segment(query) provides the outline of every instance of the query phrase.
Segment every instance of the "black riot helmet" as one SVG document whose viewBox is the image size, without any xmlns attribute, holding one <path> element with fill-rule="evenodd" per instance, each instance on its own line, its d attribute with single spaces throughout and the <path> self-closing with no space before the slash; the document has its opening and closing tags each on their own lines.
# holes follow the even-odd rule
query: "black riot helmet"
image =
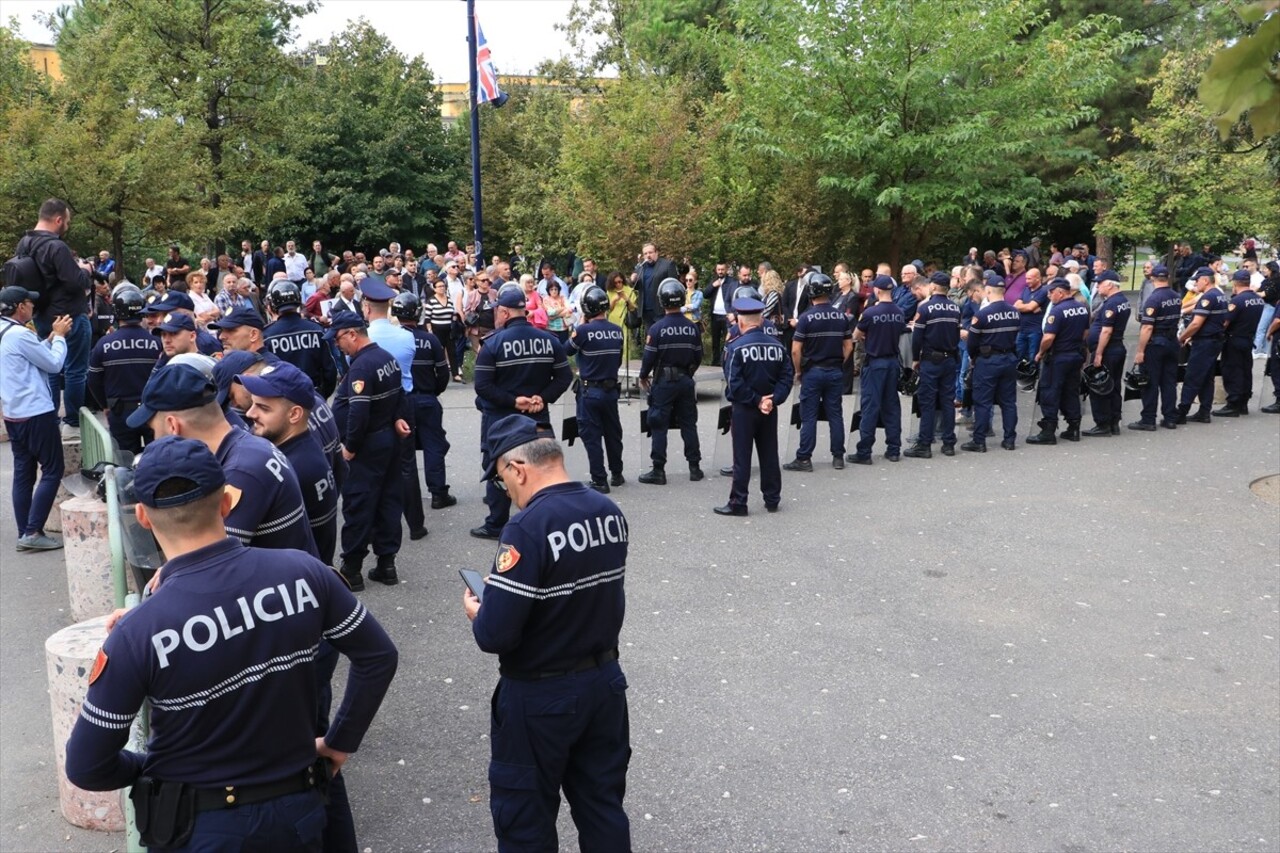
<svg viewBox="0 0 1280 853">
<path fill-rule="evenodd" d="M 834 284 L 831 278 L 825 274 L 821 273 L 810 273 L 807 285 L 811 296 L 830 296 L 834 291 Z"/>
<path fill-rule="evenodd" d="M 1085 385 L 1091 393 L 1102 396 L 1110 394 L 1114 388 L 1114 380 L 1109 370 L 1104 366 L 1089 365 L 1082 370 L 1082 378 Z"/>
<path fill-rule="evenodd" d="M 1039 377 L 1040 367 L 1039 363 L 1032 359 L 1028 359 L 1024 358 L 1018 362 L 1016 367 L 1017 379 L 1019 385 L 1023 390 L 1028 391 L 1032 390 L 1035 386 Z"/>
<path fill-rule="evenodd" d="M 898 384 L 898 393 L 907 396 L 914 396 L 918 388 L 919 382 L 919 376 L 916 370 L 909 367 L 904 367 L 901 372 Z"/>
<path fill-rule="evenodd" d="M 303 303 L 300 290 L 296 284 L 287 280 L 281 280 L 273 283 L 268 290 L 267 299 L 268 303 L 274 311 L 279 312 L 287 308 L 301 308 Z"/>
<path fill-rule="evenodd" d="M 662 280 L 658 288 L 658 297 L 659 303 L 664 309 L 671 308 L 678 308 L 684 305 L 686 293 L 685 286 L 676 279 L 672 278 Z"/>
<path fill-rule="evenodd" d="M 402 291 L 393 298 L 390 308 L 391 315 L 403 323 L 411 323 L 416 324 L 419 320 L 421 313 L 421 303 L 416 295 L 407 291 Z"/>
<path fill-rule="evenodd" d="M 112 297 L 112 309 L 116 320 L 122 323 L 127 322 L 135 322 L 141 320 L 146 305 L 146 301 L 141 292 L 136 286 L 117 287 Z"/>
<path fill-rule="evenodd" d="M 756 287 L 748 285 L 744 285 L 736 288 L 734 292 L 732 301 L 736 301 L 744 299 L 752 299 L 763 302 L 762 296 L 760 292 Z"/>
<path fill-rule="evenodd" d="M 1150 378 L 1145 368 L 1145 365 L 1139 364 L 1134 364 L 1124 376 L 1125 385 L 1129 390 L 1140 391 L 1149 386 L 1150 382 Z"/>
<path fill-rule="evenodd" d="M 609 298 L 603 289 L 593 286 L 588 289 L 581 297 L 580 302 L 584 317 L 594 317 L 607 313 L 609 306 Z"/>
</svg>

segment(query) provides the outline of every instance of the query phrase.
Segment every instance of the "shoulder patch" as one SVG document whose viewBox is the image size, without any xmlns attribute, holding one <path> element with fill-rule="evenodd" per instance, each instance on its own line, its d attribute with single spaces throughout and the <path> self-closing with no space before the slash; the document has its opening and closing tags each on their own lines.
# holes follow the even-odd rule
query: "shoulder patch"
<svg viewBox="0 0 1280 853">
<path fill-rule="evenodd" d="M 361 394 L 365 388 L 365 384 L 364 380 L 354 380 L 351 387 L 354 393 Z"/>
<path fill-rule="evenodd" d="M 1047 318 L 1046 322 L 1049 324 L 1053 324 L 1055 321 L 1055 315 L 1051 315 Z"/>
<path fill-rule="evenodd" d="M 88 684 L 92 686 L 105 670 L 108 663 L 108 657 L 103 649 L 100 648 L 88 678 Z"/>
<path fill-rule="evenodd" d="M 499 573 L 505 573 L 514 567 L 520 560 L 521 556 L 517 549 L 510 545 L 504 544 L 500 546 L 495 561 L 495 567 Z"/>
<path fill-rule="evenodd" d="M 1108 318 L 1113 317 L 1115 313 L 1115 311 L 1110 309 L 1105 312 L 1105 316 Z"/>
<path fill-rule="evenodd" d="M 1228 305 L 1228 311 L 1232 311 L 1236 310 L 1237 305 L 1234 303 L 1232 303 Z"/>
<path fill-rule="evenodd" d="M 1154 307 L 1151 307 L 1147 308 L 1145 313 L 1149 316 L 1153 316 L 1155 312 L 1155 311 Z"/>
<path fill-rule="evenodd" d="M 1206 299 L 1202 299 L 1201 303 L 1201 307 L 1208 307 L 1210 304 L 1210 300 Z"/>
</svg>

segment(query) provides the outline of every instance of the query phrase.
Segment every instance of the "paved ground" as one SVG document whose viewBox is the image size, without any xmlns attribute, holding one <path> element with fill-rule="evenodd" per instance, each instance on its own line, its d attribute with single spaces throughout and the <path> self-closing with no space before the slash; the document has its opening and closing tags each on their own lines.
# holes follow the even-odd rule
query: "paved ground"
<svg viewBox="0 0 1280 853">
<path fill-rule="evenodd" d="M 1256 414 L 1246 418 L 1059 446 L 888 464 L 785 476 L 783 513 L 765 516 L 754 491 L 749 519 L 720 519 L 709 511 L 728 494 L 725 478 L 689 484 L 676 463 L 665 489 L 638 485 L 639 441 L 627 446 L 629 484 L 613 492 L 632 529 L 623 665 L 629 678 L 634 749 L 627 800 L 637 850 L 1280 850 L 1280 510 L 1253 495 L 1249 483 L 1280 470 L 1280 418 Z M 493 849 L 487 804 L 488 699 L 496 679 L 496 662 L 476 649 L 461 611 L 458 566 L 487 567 L 494 548 L 466 535 L 481 518 L 476 417 L 469 393 L 456 389 L 447 396 L 457 508 L 429 514 L 430 537 L 404 546 L 399 588 L 372 587 L 362 596 L 401 646 L 401 670 L 375 726 L 348 771 L 363 848 L 376 851 Z M 8 521 L 0 538 L 0 683 L 0 850 L 113 850 L 122 840 L 72 829 L 58 817 L 42 641 L 68 621 L 62 555 L 15 555 Z M 704 456 L 711 459 L 715 402 L 707 397 L 700 410 Z M 2 517 L 8 520 L 9 451 L 2 448 Z M 1030 395 L 1022 395 L 1022 435 L 1031 429 Z M 576 845 L 566 808 L 560 844 Z M 568 452 L 575 471 L 586 468 L 580 446 Z M 639 405 L 623 419 L 632 435 Z"/>
</svg>

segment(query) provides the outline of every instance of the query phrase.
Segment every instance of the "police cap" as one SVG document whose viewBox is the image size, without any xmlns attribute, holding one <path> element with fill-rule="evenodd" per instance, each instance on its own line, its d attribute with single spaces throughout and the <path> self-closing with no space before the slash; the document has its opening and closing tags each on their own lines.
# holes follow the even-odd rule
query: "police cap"
<svg viewBox="0 0 1280 853">
<path fill-rule="evenodd" d="M 334 340 L 339 332 L 345 329 L 357 328 L 364 332 L 366 328 L 363 318 L 354 312 L 344 310 L 332 313 L 330 325 L 324 336 L 326 340 Z"/>
<path fill-rule="evenodd" d="M 230 392 L 230 386 L 238 375 L 242 374 L 251 367 L 263 361 L 264 358 L 261 353 L 237 350 L 225 353 L 212 369 L 211 376 L 217 388 L 217 400 L 220 406 L 224 404 Z"/>
<path fill-rule="evenodd" d="M 143 312 L 148 314 L 161 313 L 168 313 L 180 309 L 194 312 L 194 302 L 188 294 L 180 291 L 169 291 L 162 297 L 151 301 Z"/>
<path fill-rule="evenodd" d="M 152 374 L 143 390 L 140 406 L 128 417 L 127 422 L 130 427 L 136 429 L 145 425 L 158 413 L 198 408 L 216 401 L 217 395 L 216 385 L 198 369 L 187 365 L 171 365 L 167 364 Z"/>
<path fill-rule="evenodd" d="M 1003 277 L 991 270 L 984 271 L 984 286 L 998 287 L 1002 288 L 1006 286 Z"/>
<path fill-rule="evenodd" d="M 1163 264 L 1157 264 L 1152 267 L 1151 277 L 1154 279 L 1169 279 L 1169 271 L 1167 266 Z"/>
<path fill-rule="evenodd" d="M 891 290 L 895 288 L 896 284 L 891 276 L 883 275 L 877 275 L 872 282 L 872 287 L 876 289 L 885 290 Z"/>
<path fill-rule="evenodd" d="M 313 381 L 297 367 L 286 361 L 266 366 L 258 375 L 249 374 L 237 375 L 234 380 L 244 386 L 249 393 L 256 396 L 273 398 L 278 397 L 309 410 L 314 406 L 315 394 Z"/>
<path fill-rule="evenodd" d="M 180 331 L 190 331 L 194 333 L 196 329 L 194 320 L 190 314 L 170 313 L 165 317 L 161 323 L 151 329 L 153 335 L 158 335 L 163 332 L 167 332 L 172 333 Z"/>
<path fill-rule="evenodd" d="M 360 290 L 363 298 L 376 302 L 390 302 L 395 296 L 397 291 L 390 287 L 378 278 L 371 277 L 363 280 L 360 284 Z"/>
<path fill-rule="evenodd" d="M 1231 281 L 1236 282 L 1247 282 L 1251 281 L 1251 273 L 1245 269 L 1239 269 L 1233 273 L 1231 277 Z"/>
<path fill-rule="evenodd" d="M 1100 273 L 1095 279 L 1095 283 L 1099 284 L 1108 281 L 1118 283 L 1120 282 L 1120 277 L 1115 271 L 1108 269 Z"/>
<path fill-rule="evenodd" d="M 497 300 L 497 306 L 512 309 L 524 309 L 526 306 L 526 297 L 523 289 L 519 284 L 512 282 L 508 282 L 499 289 Z"/>
<path fill-rule="evenodd" d="M 1071 283 L 1066 278 L 1060 277 L 1056 277 L 1048 283 L 1047 288 L 1049 290 L 1060 289 L 1071 290 Z"/>
<path fill-rule="evenodd" d="M 140 502 L 151 508 L 170 508 L 184 505 L 208 496 L 224 486 L 226 482 L 224 471 L 214 455 L 203 442 L 171 434 L 149 444 L 138 462 L 133 481 L 133 488 Z M 184 491 L 157 498 L 162 485 L 177 480 L 186 487 Z"/>
<path fill-rule="evenodd" d="M 1196 270 L 1193 278 L 1197 279 L 1202 278 L 1214 278 L 1214 271 L 1209 266 L 1202 266 Z"/>
<path fill-rule="evenodd" d="M 734 312 L 742 314 L 758 314 L 763 312 L 765 307 L 763 302 L 755 298 L 747 297 L 746 298 L 734 299 L 732 303 L 732 308 Z"/>
<path fill-rule="evenodd" d="M 509 451 L 540 438 L 553 437 L 549 427 L 521 414 L 511 414 L 498 419 L 491 427 L 488 434 L 489 461 L 482 478 L 482 482 L 496 477 L 498 460 Z"/>
<path fill-rule="evenodd" d="M 248 326 L 259 329 L 264 329 L 264 323 L 262 317 L 251 305 L 243 304 L 236 307 L 224 317 L 217 321 L 208 324 L 209 328 L 213 329 L 228 330 L 244 326 Z"/>
<path fill-rule="evenodd" d="M 939 271 L 932 274 L 929 279 L 932 285 L 943 287 L 950 287 L 951 278 L 948 274 L 940 271 Z"/>
</svg>

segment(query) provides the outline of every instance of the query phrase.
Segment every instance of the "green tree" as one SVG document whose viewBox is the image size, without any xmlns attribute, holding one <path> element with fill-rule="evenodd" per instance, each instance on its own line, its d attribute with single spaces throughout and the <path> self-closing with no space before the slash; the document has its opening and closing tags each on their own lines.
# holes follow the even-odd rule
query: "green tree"
<svg viewBox="0 0 1280 853">
<path fill-rule="evenodd" d="M 1220 245 L 1234 245 L 1242 236 L 1259 235 L 1274 242 L 1280 238 L 1280 189 L 1266 161 L 1266 152 L 1259 148 L 1235 152 L 1218 135 L 1213 114 L 1197 99 L 1196 85 L 1209 62 L 1213 48 L 1205 46 L 1196 51 L 1167 53 L 1154 80 L 1149 114 L 1134 123 L 1132 131 L 1141 146 L 1119 157 L 1111 173 L 1113 205 L 1099 223 L 1099 228 L 1133 242 L 1151 241 L 1158 246 L 1185 239 Z"/>
<path fill-rule="evenodd" d="M 1214 116 L 1221 136 L 1226 139 L 1242 118 L 1247 119 L 1249 136 L 1260 141 L 1270 136 L 1280 135 L 1280 0 L 1258 0 L 1240 7 L 1239 15 L 1249 29 L 1232 43 L 1221 48 L 1205 71 L 1199 90 L 1200 99 Z"/>
<path fill-rule="evenodd" d="M 1004 233 L 1012 233 L 1050 208 L 1055 200 L 1050 187 L 1027 171 L 1036 160 L 1084 161 L 1089 153 L 1066 144 L 1064 134 L 1097 112 L 1088 103 L 1114 82 L 1114 56 L 1129 43 L 1114 18 L 1094 16 L 1071 23 L 1050 20 L 1036 5 L 1016 0 L 956 0 L 940 15 L 935 4 L 910 0 L 738 0 L 736 26 L 752 38 L 721 37 L 720 44 L 733 67 L 728 78 L 730 94 L 743 100 L 742 137 L 783 161 L 818 160 L 820 186 L 846 194 L 865 215 L 881 221 L 887 232 L 887 255 L 896 265 L 905 251 L 930 244 L 934 228 L 983 222 Z"/>
<path fill-rule="evenodd" d="M 437 237 L 463 172 L 455 150 L 447 146 L 440 115 L 441 99 L 429 67 L 419 58 L 409 60 L 365 20 L 360 18 L 323 45 L 313 45 L 304 52 L 308 67 L 294 82 L 287 99 L 293 120 L 288 147 L 311 175 L 300 187 L 304 209 L 282 231 L 319 237 L 329 245 L 372 247 L 393 238 L 416 248 Z"/>
</svg>

